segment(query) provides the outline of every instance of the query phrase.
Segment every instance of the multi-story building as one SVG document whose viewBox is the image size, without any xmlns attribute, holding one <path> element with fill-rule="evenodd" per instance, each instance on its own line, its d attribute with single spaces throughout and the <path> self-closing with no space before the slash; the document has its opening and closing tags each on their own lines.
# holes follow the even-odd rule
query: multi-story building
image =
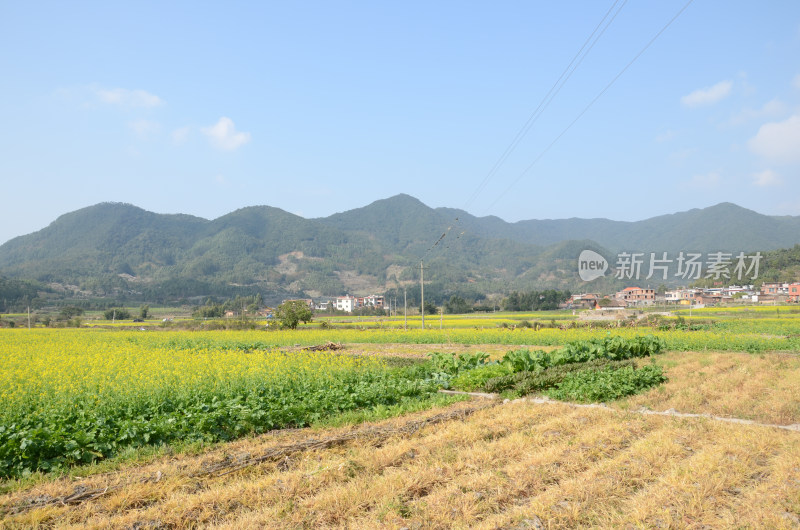
<svg viewBox="0 0 800 530">
<path fill-rule="evenodd" d="M 646 305 L 652 305 L 655 301 L 655 290 L 650 288 L 628 287 L 615 294 L 616 298 L 625 302 L 627 306 Z"/>
<path fill-rule="evenodd" d="M 681 298 L 681 290 L 674 290 L 672 291 L 666 291 L 664 297 L 665 295 L 665 303 L 672 303 L 676 304 L 680 302 Z"/>
<path fill-rule="evenodd" d="M 789 301 L 794 302 L 800 302 L 800 283 L 790 283 L 788 289 Z"/>
<path fill-rule="evenodd" d="M 349 295 L 342 296 L 336 297 L 334 306 L 336 310 L 348 312 L 352 312 L 357 306 L 357 298 L 353 296 Z"/>
<path fill-rule="evenodd" d="M 336 310 L 350 312 L 360 308 L 369 307 L 381 308 L 384 307 L 385 301 L 385 297 L 382 295 L 373 295 L 362 297 L 356 297 L 348 294 L 348 295 L 336 297 L 336 298 L 333 302 L 333 306 Z"/>
<path fill-rule="evenodd" d="M 766 282 L 761 285 L 761 293 L 769 295 L 788 295 L 789 285 L 788 283 L 784 283 L 772 282 L 768 283 Z"/>
<path fill-rule="evenodd" d="M 364 306 L 369 306 L 373 307 L 380 308 L 384 306 L 385 300 L 384 296 L 380 295 L 371 295 L 364 298 Z"/>
</svg>

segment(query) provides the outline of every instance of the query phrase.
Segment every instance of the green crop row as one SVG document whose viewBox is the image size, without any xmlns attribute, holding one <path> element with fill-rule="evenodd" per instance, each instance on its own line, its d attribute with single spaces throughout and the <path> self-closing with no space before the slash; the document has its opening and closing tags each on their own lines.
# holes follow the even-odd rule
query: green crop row
<svg viewBox="0 0 800 530">
<path fill-rule="evenodd" d="M 635 365 L 635 360 L 630 359 L 618 361 L 610 361 L 603 359 L 595 360 L 551 367 L 542 371 L 523 371 L 492 378 L 487 380 L 483 387 L 488 392 L 501 392 L 511 389 L 522 395 L 549 389 L 555 386 L 571 373 L 586 370 L 594 370 L 608 368 L 619 368 Z"/>
<path fill-rule="evenodd" d="M 111 457 L 127 449 L 183 441 L 222 441 L 279 428 L 304 426 L 345 412 L 408 404 L 431 397 L 440 387 L 426 365 L 391 367 L 379 360 L 322 352 L 252 351 L 260 345 L 222 350 L 198 340 L 178 343 L 165 336 L 141 337 L 126 334 L 92 333 L 56 335 L 49 331 L 50 330 L 0 335 L 0 477 L 20 477 L 35 471 L 48 472 Z"/>
<path fill-rule="evenodd" d="M 431 355 L 435 370 L 441 371 L 446 383 L 464 390 L 484 390 L 490 392 L 500 392 L 512 390 L 518 395 L 544 391 L 555 398 L 582 401 L 605 401 L 631 394 L 661 383 L 665 380 L 660 367 L 653 365 L 636 370 L 635 359 L 659 354 L 666 345 L 662 339 L 648 334 L 627 339 L 617 336 L 570 342 L 563 347 L 552 352 L 524 349 L 510 351 L 498 362 L 488 362 L 486 354 L 443 355 L 439 353 Z"/>
<path fill-rule="evenodd" d="M 661 368 L 656 365 L 648 365 L 637 369 L 631 366 L 616 369 L 610 368 L 599 370 L 585 370 L 568 374 L 558 385 L 547 392 L 548 396 L 557 400 L 584 402 L 604 402 L 639 393 L 666 381 Z"/>
</svg>

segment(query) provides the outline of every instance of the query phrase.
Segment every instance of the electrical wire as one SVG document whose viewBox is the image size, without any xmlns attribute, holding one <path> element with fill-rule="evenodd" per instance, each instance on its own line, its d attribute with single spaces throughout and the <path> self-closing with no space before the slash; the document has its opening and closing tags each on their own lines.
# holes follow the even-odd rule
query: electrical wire
<svg viewBox="0 0 800 530">
<path fill-rule="evenodd" d="M 477 197 L 524 138 L 542 114 L 561 90 L 621 11 L 626 4 L 628 0 L 615 0 L 612 4 L 568 64 L 564 69 L 501 155 L 465 204 L 463 209 L 467 208 Z M 423 262 L 427 255 L 445 239 L 454 226 L 450 226 L 420 258 Z M 460 240 L 466 231 L 462 230 L 456 238 L 456 241 Z M 450 244 L 445 244 L 445 250 L 450 250 Z M 454 223 L 458 224 L 459 218 L 455 217 Z"/>
<path fill-rule="evenodd" d="M 584 108 L 555 138 L 533 161 L 530 165 L 526 167 L 513 182 L 485 209 L 484 213 L 487 212 L 525 176 L 533 167 L 558 141 L 594 104 L 598 100 L 608 91 L 611 87 L 644 53 L 660 36 L 689 6 L 694 0 L 689 0 L 656 34 L 626 65 Z"/>
<path fill-rule="evenodd" d="M 626 4 L 627 0 L 623 1 L 619 8 L 614 11 L 620 0 L 615 0 L 609 9 L 580 48 L 542 99 L 490 170 L 464 205 L 464 210 L 477 198 L 483 189 L 506 161 L 552 101 L 580 65 Z"/>
</svg>

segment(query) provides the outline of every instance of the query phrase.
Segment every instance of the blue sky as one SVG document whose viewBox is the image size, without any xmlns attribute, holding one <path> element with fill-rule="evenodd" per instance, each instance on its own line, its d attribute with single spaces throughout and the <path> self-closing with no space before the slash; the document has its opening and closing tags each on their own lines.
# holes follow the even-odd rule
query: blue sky
<svg viewBox="0 0 800 530">
<path fill-rule="evenodd" d="M 354 208 L 400 193 L 409 193 L 429 205 L 462 208 L 476 215 L 496 215 L 506 220 L 583 217 L 635 220 L 730 201 L 766 214 L 800 215 L 800 2 L 694 1 L 612 85 L 608 85 L 685 5 L 686 1 L 606 1 L 558 2 L 146 2 L 0 2 L 0 242 L 41 229 L 61 214 L 103 201 L 127 202 L 160 213 L 187 213 L 211 219 L 247 205 L 268 204 L 311 219 Z M 490 171 L 607 12 L 618 13 L 497 172 Z"/>
</svg>

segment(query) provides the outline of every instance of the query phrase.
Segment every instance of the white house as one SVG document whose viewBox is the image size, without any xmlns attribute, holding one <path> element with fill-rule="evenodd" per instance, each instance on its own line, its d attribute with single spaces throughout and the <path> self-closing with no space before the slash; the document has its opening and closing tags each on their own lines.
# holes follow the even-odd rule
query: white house
<svg viewBox="0 0 800 530">
<path fill-rule="evenodd" d="M 351 312 L 357 307 L 356 297 L 349 295 L 342 296 L 336 297 L 335 304 L 335 309 L 340 311 Z"/>
</svg>

